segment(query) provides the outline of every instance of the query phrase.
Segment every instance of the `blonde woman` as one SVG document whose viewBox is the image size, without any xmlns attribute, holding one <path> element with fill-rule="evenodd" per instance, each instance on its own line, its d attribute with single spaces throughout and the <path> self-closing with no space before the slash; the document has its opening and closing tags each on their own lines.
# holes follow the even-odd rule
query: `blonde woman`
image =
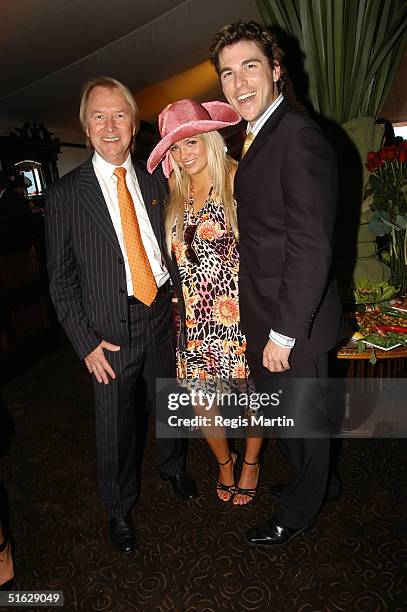
<svg viewBox="0 0 407 612">
<path fill-rule="evenodd" d="M 178 377 L 182 380 L 197 379 L 202 381 L 247 379 L 249 374 L 245 356 L 246 340 L 240 328 L 238 297 L 238 279 L 239 259 L 237 247 L 238 236 L 235 203 L 233 197 L 233 181 L 237 165 L 226 153 L 225 144 L 217 129 L 240 122 L 240 116 L 228 104 L 220 102 L 197 103 L 189 98 L 168 105 L 159 115 L 159 128 L 162 139 L 151 153 L 147 166 L 151 173 L 162 161 L 164 173 L 169 179 L 170 188 L 165 221 L 167 247 L 174 252 L 181 277 L 186 311 L 187 344 L 185 349 L 177 348 Z M 215 437 L 209 428 L 202 431 L 219 464 L 219 476 L 216 489 L 219 499 L 227 503 L 231 498 L 236 506 L 249 503 L 255 496 L 260 467 L 259 456 L 261 438 L 248 438 L 239 483 L 235 483 L 234 470 L 238 455 L 231 452 L 225 437 Z"/>
</svg>

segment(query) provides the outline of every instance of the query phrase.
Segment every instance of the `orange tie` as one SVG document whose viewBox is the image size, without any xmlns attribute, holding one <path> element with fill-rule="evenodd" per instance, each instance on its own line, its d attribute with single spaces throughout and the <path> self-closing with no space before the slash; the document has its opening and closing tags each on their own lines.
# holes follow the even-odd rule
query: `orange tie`
<svg viewBox="0 0 407 612">
<path fill-rule="evenodd" d="M 241 155 L 241 158 L 242 160 L 254 140 L 255 136 L 253 133 L 254 132 L 249 132 L 247 135 L 243 144 Z"/>
<path fill-rule="evenodd" d="M 122 226 L 124 237 L 132 279 L 134 296 L 149 307 L 157 295 L 157 286 L 142 240 L 139 226 L 132 197 L 126 184 L 126 168 L 122 167 L 117 167 L 113 173 L 118 178 L 117 185 L 118 199 Z"/>
</svg>

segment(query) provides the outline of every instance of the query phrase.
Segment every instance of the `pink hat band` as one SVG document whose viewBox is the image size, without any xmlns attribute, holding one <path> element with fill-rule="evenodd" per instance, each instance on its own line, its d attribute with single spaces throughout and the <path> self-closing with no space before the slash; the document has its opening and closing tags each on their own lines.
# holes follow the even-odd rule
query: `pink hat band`
<svg viewBox="0 0 407 612">
<path fill-rule="evenodd" d="M 229 105 L 221 101 L 206 102 L 201 104 L 191 99 L 183 99 L 170 104 L 160 113 L 158 121 L 159 130 L 162 138 L 151 153 L 147 162 L 147 169 L 151 174 L 162 161 L 165 176 L 168 177 L 172 169 L 167 153 L 174 143 L 194 135 L 221 129 L 227 126 L 234 125 L 241 121 L 240 115 Z"/>
</svg>

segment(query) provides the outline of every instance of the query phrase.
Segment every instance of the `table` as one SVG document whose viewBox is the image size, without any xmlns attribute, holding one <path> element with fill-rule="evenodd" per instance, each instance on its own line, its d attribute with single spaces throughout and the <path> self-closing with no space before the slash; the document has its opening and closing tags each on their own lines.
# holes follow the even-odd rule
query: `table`
<svg viewBox="0 0 407 612">
<path fill-rule="evenodd" d="M 341 360 L 348 360 L 347 378 L 396 378 L 403 375 L 403 370 L 407 369 L 407 347 L 400 347 L 387 351 L 375 349 L 377 360 L 376 364 L 369 363 L 373 349 L 366 348 L 364 352 L 358 353 L 354 343 L 349 343 L 337 351 L 337 358 Z"/>
<path fill-rule="evenodd" d="M 375 411 L 372 415 L 371 410 L 375 398 L 381 397 L 383 405 L 394 389 L 395 379 L 400 379 L 407 374 L 407 347 L 400 347 L 387 351 L 375 349 L 377 361 L 374 365 L 369 362 L 373 349 L 367 348 L 361 353 L 357 352 L 356 344 L 351 342 L 339 349 L 337 353 L 338 363 L 346 364 L 346 372 L 342 372 L 346 379 L 346 387 L 343 424 L 342 431 L 346 437 L 374 437 L 378 435 L 386 435 L 391 437 L 406 429 L 405 419 L 400 419 L 396 422 L 387 422 L 386 411 Z M 398 421 L 404 421 L 399 425 Z M 402 383 L 401 379 L 397 384 Z"/>
</svg>

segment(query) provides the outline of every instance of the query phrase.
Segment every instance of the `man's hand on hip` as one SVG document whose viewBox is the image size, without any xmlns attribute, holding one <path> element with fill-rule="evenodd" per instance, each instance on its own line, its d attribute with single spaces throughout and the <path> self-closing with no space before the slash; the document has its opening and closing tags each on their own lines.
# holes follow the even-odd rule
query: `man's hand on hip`
<svg viewBox="0 0 407 612">
<path fill-rule="evenodd" d="M 112 344 L 103 340 L 94 350 L 85 357 L 85 363 L 89 372 L 94 374 L 98 382 L 107 385 L 109 382 L 109 376 L 114 380 L 116 377 L 115 373 L 105 357 L 103 349 L 116 352 L 120 350 L 120 346 Z"/>
<path fill-rule="evenodd" d="M 271 340 L 269 340 L 266 345 L 263 351 L 263 366 L 272 372 L 282 372 L 287 370 L 291 367 L 288 360 L 292 349 L 286 347 L 282 347 L 275 343 Z"/>
</svg>

